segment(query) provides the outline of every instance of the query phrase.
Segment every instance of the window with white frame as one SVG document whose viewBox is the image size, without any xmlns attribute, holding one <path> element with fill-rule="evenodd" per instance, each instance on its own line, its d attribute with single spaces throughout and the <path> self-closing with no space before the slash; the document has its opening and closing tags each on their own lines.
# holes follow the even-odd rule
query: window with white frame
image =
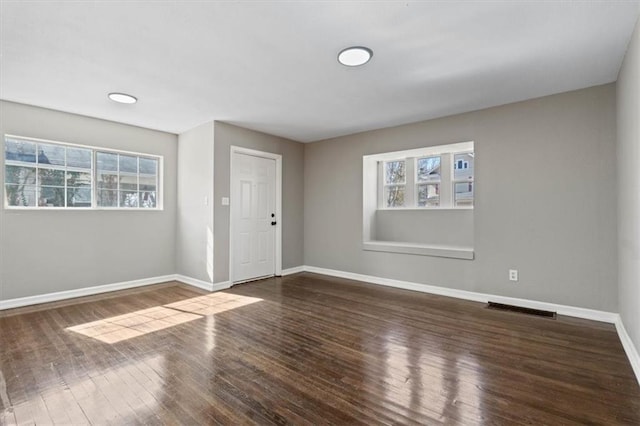
<svg viewBox="0 0 640 426">
<path fill-rule="evenodd" d="M 417 172 L 416 179 L 416 203 L 417 207 L 438 207 L 440 203 L 441 169 L 442 156 L 429 156 L 415 159 Z"/>
<path fill-rule="evenodd" d="M 472 208 L 474 201 L 474 161 L 473 142 L 467 142 L 375 155 L 379 158 L 378 177 L 379 193 L 378 208 L 383 209 L 412 208 L 426 209 L 433 208 Z"/>
<path fill-rule="evenodd" d="M 406 180 L 406 160 L 397 160 L 384 162 L 384 199 L 385 197 L 387 207 L 403 207 L 405 204 Z"/>
<path fill-rule="evenodd" d="M 453 194 L 453 205 L 456 207 L 472 207 L 474 198 L 474 152 L 464 152 L 464 153 L 453 154 L 454 163 L 453 180 L 453 185 L 454 189 Z"/>
<path fill-rule="evenodd" d="M 86 208 L 129 208 L 160 209 L 160 175 L 162 156 L 132 153 L 6 135 L 5 140 L 5 207 L 10 208 Z"/>
</svg>

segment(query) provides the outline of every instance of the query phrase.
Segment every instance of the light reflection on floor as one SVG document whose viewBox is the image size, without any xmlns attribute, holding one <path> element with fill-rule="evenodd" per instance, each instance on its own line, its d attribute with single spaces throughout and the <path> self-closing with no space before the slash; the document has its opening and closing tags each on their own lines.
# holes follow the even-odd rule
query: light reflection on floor
<svg viewBox="0 0 640 426">
<path fill-rule="evenodd" d="M 66 328 L 68 330 L 111 344 L 175 326 L 207 316 L 210 316 L 233 309 L 261 301 L 262 299 L 231 294 L 220 292 L 183 300 L 162 306 L 155 307 L 74 326 Z"/>
<path fill-rule="evenodd" d="M 473 354 L 463 353 L 456 357 L 444 356 L 436 346 L 429 351 L 411 349 L 409 344 L 401 340 L 396 342 L 394 336 L 389 336 L 384 353 L 384 375 L 372 377 L 372 382 L 384 396 L 382 403 L 387 409 L 405 413 L 404 415 L 411 419 L 412 413 L 423 412 L 432 419 L 434 424 L 449 424 L 458 419 L 466 419 L 470 422 L 482 416 L 481 385 L 481 377 L 482 367 Z M 420 336 L 407 336 L 407 339 L 416 339 Z"/>
<path fill-rule="evenodd" d="M 114 368 L 107 369 L 99 374 L 85 374 L 82 380 L 70 380 L 58 375 L 58 380 L 66 382 L 67 387 L 64 391 L 30 395 L 26 400 L 18 400 L 14 403 L 13 412 L 4 419 L 0 415 L 0 425 L 25 424 L 47 425 L 54 424 L 69 425 L 92 424 L 131 424 L 146 416 L 152 416 L 157 410 L 162 397 L 166 377 L 167 363 L 163 355 L 154 355 Z M 124 417 L 123 411 L 112 410 L 113 405 L 120 407 L 127 407 L 132 416 L 130 419 Z M 77 419 L 88 416 L 88 422 L 78 422 Z"/>
</svg>

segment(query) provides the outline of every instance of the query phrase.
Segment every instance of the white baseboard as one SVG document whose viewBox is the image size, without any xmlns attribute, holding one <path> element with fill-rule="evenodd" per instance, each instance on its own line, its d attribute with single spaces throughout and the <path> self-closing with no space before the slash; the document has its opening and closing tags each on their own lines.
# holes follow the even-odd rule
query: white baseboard
<svg viewBox="0 0 640 426">
<path fill-rule="evenodd" d="M 218 291 L 230 288 L 231 286 L 230 282 L 228 281 L 213 283 L 206 281 L 201 280 L 180 274 L 175 274 L 175 280 L 210 292 Z"/>
<path fill-rule="evenodd" d="M 187 276 L 179 274 L 175 274 L 174 279 L 177 281 L 208 291 L 213 291 L 213 285 L 212 283 Z"/>
<path fill-rule="evenodd" d="M 212 290 L 210 291 L 218 291 L 228 289 L 232 286 L 230 281 L 225 281 L 223 282 L 213 283 L 212 286 Z"/>
<path fill-rule="evenodd" d="M 640 384 L 640 356 L 635 346 L 628 335 L 619 314 L 610 312 L 557 304 L 510 297 L 501 296 L 415 283 L 353 273 L 310 266 L 303 266 L 303 271 L 366 282 L 374 284 L 451 297 L 485 303 L 489 301 L 549 311 L 554 311 L 562 315 L 615 324 L 618 334 L 639 384 Z"/>
<path fill-rule="evenodd" d="M 282 270 L 281 275 L 284 276 L 302 272 L 304 272 L 305 268 L 304 266 L 298 266 L 296 267 L 290 268 Z"/>
<path fill-rule="evenodd" d="M 621 318 L 619 314 L 615 313 L 537 301 L 488 294 L 435 286 L 372 276 L 311 266 L 300 266 L 281 271 L 283 276 L 303 272 L 309 272 L 348 279 L 397 288 L 451 297 L 485 303 L 490 301 L 556 312 L 563 315 L 615 324 L 620 339 L 637 379 L 640 385 L 640 355 L 627 333 Z M 209 291 L 218 291 L 230 288 L 232 284 L 228 281 L 211 283 L 179 274 L 175 274 L 84 288 L 6 300 L 0 300 L 0 310 L 4 310 L 86 296 L 139 287 L 173 281 L 177 281 Z"/>
<path fill-rule="evenodd" d="M 5 300 L 0 300 L 0 310 L 4 310 L 58 301 L 75 298 L 100 294 L 115 291 L 128 289 L 167 282 L 174 281 L 178 281 L 211 292 L 231 288 L 230 281 L 215 283 L 211 283 L 186 276 L 178 274 L 168 275 L 115 283 L 71 290 Z"/>
<path fill-rule="evenodd" d="M 562 315 L 610 323 L 615 323 L 618 317 L 617 313 L 589 309 L 558 304 L 517 298 L 493 295 L 489 294 L 416 283 L 347 272 L 309 266 L 304 266 L 305 271 L 381 285 L 462 299 L 485 303 L 489 301 L 500 303 L 520 306 L 534 309 L 552 311 Z"/>
<path fill-rule="evenodd" d="M 175 274 L 135 280 L 71 290 L 50 293 L 6 300 L 0 300 L 0 310 L 3 310 L 45 303 L 80 297 L 93 295 L 120 290 L 128 289 L 166 282 L 175 280 Z"/>
<path fill-rule="evenodd" d="M 617 320 L 615 323 L 616 328 L 620 339 L 626 354 L 629 360 L 636 377 L 640 386 L 640 355 L 637 350 L 631 339 L 627 333 L 621 318 L 619 314 Z"/>
</svg>

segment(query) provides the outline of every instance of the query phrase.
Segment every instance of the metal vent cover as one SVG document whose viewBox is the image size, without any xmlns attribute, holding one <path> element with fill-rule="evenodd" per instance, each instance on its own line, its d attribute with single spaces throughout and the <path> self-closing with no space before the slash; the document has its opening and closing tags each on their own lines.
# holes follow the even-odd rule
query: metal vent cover
<svg viewBox="0 0 640 426">
<path fill-rule="evenodd" d="M 506 311 L 516 312 L 525 314 L 538 316 L 556 319 L 556 312 L 535 309 L 505 304 L 498 303 L 489 301 L 487 307 L 487 308 L 492 309 Z"/>
</svg>

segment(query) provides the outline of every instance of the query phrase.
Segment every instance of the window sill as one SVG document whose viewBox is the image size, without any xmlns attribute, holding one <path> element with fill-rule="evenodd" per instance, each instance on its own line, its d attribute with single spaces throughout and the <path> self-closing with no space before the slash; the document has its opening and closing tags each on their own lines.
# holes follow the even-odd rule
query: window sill
<svg viewBox="0 0 640 426">
<path fill-rule="evenodd" d="M 466 247 L 442 245 L 437 245 L 421 244 L 404 242 L 382 241 L 365 241 L 363 244 L 363 250 L 368 251 L 373 251 L 395 253 L 429 256 L 452 258 L 470 260 L 474 260 L 474 251 L 472 247 Z"/>
</svg>

